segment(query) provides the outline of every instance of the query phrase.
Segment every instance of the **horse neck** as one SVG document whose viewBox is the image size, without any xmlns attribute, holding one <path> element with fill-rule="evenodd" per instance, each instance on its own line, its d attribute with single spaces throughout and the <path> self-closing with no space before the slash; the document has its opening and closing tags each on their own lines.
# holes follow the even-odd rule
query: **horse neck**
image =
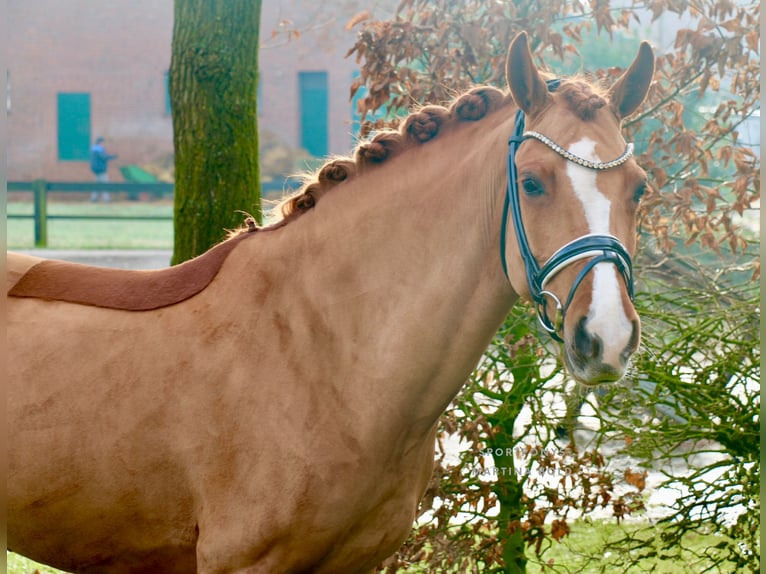
<svg viewBox="0 0 766 574">
<path fill-rule="evenodd" d="M 502 271 L 499 253 L 499 238 L 507 133 L 478 124 L 463 126 L 391 159 L 323 196 L 315 208 L 284 228 L 286 241 L 290 236 L 295 285 L 300 285 L 302 296 L 311 301 L 312 313 L 321 317 L 328 335 L 312 343 L 326 348 L 316 349 L 336 386 L 345 385 L 342 393 L 358 394 L 356 404 L 378 409 L 384 403 L 399 429 L 406 419 L 426 430 L 434 423 L 471 372 L 514 300 Z M 366 369 L 368 380 L 337 375 L 345 369 Z M 300 303 L 293 301 L 292 311 L 300 313 Z"/>
</svg>

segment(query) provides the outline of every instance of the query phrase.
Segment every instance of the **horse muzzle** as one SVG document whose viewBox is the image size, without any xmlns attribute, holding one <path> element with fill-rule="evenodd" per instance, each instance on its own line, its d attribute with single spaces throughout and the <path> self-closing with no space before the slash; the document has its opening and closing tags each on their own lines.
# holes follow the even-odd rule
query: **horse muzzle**
<svg viewBox="0 0 766 574">
<path fill-rule="evenodd" d="M 564 355 L 568 370 L 578 382 L 586 386 L 593 386 L 616 382 L 624 376 L 632 356 L 638 348 L 640 337 L 640 322 L 635 315 L 627 324 L 614 325 L 606 332 L 594 330 L 588 317 L 581 317 L 570 330 L 565 330 Z"/>
</svg>

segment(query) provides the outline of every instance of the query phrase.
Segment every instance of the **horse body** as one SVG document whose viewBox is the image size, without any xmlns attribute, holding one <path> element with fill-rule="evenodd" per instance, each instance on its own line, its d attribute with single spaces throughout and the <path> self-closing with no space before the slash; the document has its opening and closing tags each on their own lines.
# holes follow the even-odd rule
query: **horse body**
<svg viewBox="0 0 766 574">
<path fill-rule="evenodd" d="M 135 296 L 103 308 L 92 293 L 77 303 L 15 287 L 9 298 L 10 416 L 8 548 L 63 569 L 91 572 L 369 572 L 405 540 L 432 471 L 434 434 L 438 417 L 459 390 L 524 286 L 518 248 L 508 240 L 503 256 L 512 260 L 510 284 L 500 265 L 500 243 L 508 134 L 513 130 L 515 108 L 503 100 L 467 121 L 444 121 L 434 142 L 411 144 L 379 165 L 357 161 L 359 173 L 343 182 L 344 190 L 321 195 L 296 221 L 229 240 L 206 287 L 154 308 L 167 280 L 210 267 L 213 250 L 182 271 L 118 272 L 81 283 L 146 292 L 139 310 L 131 310 Z M 593 362 L 597 380 L 607 354 L 582 332 L 590 300 L 584 287 L 564 322 L 565 345 Z M 566 167 L 552 151 L 544 159 L 518 155 L 522 173 Z M 10 283 L 15 285 L 34 273 L 35 260 L 9 254 Z M 618 121 L 609 120 L 607 136 L 589 128 L 599 156 L 613 152 L 606 140 L 620 139 Z M 530 237 L 546 258 L 561 241 L 548 230 Z M 564 236 L 583 233 L 567 212 L 554 215 Z M 604 174 L 616 188 L 612 197 L 625 193 L 627 175 Z M 636 223 L 620 229 L 621 219 L 608 229 L 630 243 Z M 562 290 L 574 271 L 566 269 L 553 278 L 551 290 Z M 80 265 L 56 270 L 59 279 L 84 271 Z M 589 276 L 581 283 L 593 288 L 597 281 Z M 527 204 L 529 214 L 541 205 Z"/>
<path fill-rule="evenodd" d="M 9 486 L 9 546 L 15 550 L 70 569 L 125 571 L 178 564 L 191 570 L 196 560 L 201 571 L 234 570 L 258 563 L 262 571 L 354 571 L 370 569 L 395 550 L 408 533 L 433 465 L 433 435 L 436 419 L 470 372 L 514 300 L 508 285 L 501 280 L 496 248 L 499 213 L 480 213 L 493 203 L 479 201 L 485 163 L 457 151 L 454 170 L 441 170 L 426 146 L 412 152 L 424 156 L 407 183 L 383 185 L 398 168 L 397 161 L 364 180 L 385 191 L 373 194 L 361 188 L 325 197 L 300 223 L 241 239 L 209 286 L 188 301 L 151 311 L 126 311 L 31 298 L 11 298 L 9 320 L 13 381 L 9 401 L 15 445 L 11 450 Z M 426 244 L 412 232 L 428 220 L 430 237 Z M 449 137 L 460 139 L 477 126 L 467 125 Z M 440 245 L 442 254 L 430 253 L 423 245 Z M 497 128 L 500 147 L 508 126 Z M 55 539 L 46 533 L 53 526 L 58 530 Z"/>
</svg>

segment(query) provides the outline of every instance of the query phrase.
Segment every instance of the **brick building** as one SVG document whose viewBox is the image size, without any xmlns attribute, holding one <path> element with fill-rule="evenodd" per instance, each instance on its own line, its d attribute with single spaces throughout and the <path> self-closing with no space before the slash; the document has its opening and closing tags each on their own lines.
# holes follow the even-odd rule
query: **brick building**
<svg viewBox="0 0 766 574">
<path fill-rule="evenodd" d="M 112 181 L 120 181 L 120 165 L 158 163 L 172 155 L 172 123 L 167 85 L 173 25 L 173 0 L 34 0 L 7 0 L 7 99 L 8 103 L 7 164 L 9 180 L 37 179 L 89 181 L 88 150 L 96 136 L 106 137 L 107 150 L 120 156 L 109 168 Z M 302 148 L 317 156 L 348 153 L 354 143 L 354 106 L 349 100 L 349 89 L 358 66 L 344 55 L 353 44 L 355 33 L 344 28 L 354 14 L 368 9 L 377 17 L 387 17 L 396 5 L 398 0 L 332 0 L 320 3 L 307 0 L 263 0 L 260 37 L 259 125 L 262 135 L 267 132 L 290 148 Z M 671 42 L 680 22 L 665 17 L 650 30 L 659 49 Z"/>
<path fill-rule="evenodd" d="M 7 70 L 8 132 L 7 161 L 9 180 L 47 179 L 89 181 L 88 150 L 96 136 L 105 136 L 107 150 L 120 156 L 109 168 L 112 181 L 121 181 L 119 166 L 157 161 L 172 153 L 172 124 L 167 87 L 173 23 L 173 0 L 65 0 L 7 0 L 8 44 Z M 303 0 L 264 1 L 262 6 L 259 101 L 260 129 L 271 132 L 291 148 L 303 148 L 317 156 L 349 152 L 353 142 L 353 114 L 348 92 L 357 65 L 344 57 L 355 36 L 344 28 L 346 21 L 360 8 L 353 2 L 310 3 Z"/>
</svg>

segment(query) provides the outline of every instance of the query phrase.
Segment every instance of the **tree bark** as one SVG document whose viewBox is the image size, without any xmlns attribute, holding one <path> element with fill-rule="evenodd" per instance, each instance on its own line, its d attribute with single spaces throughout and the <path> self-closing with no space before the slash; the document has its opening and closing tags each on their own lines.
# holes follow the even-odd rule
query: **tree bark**
<svg viewBox="0 0 766 574">
<path fill-rule="evenodd" d="M 172 264 L 177 264 L 201 254 L 226 237 L 227 230 L 237 228 L 243 220 L 243 211 L 262 221 L 258 159 L 257 100 L 258 62 L 258 46 L 261 0 L 175 0 L 170 85 L 175 155 L 174 246 Z"/>
<path fill-rule="evenodd" d="M 499 472 L 493 488 L 500 506 L 500 510 L 496 519 L 498 530 L 498 543 L 503 547 L 504 574 L 525 574 L 527 561 L 525 553 L 525 542 L 521 525 L 527 510 L 522 502 L 523 490 L 523 480 L 517 474 L 514 452 L 520 441 L 513 437 L 513 425 L 525 403 L 509 398 L 497 411 L 487 416 L 496 432 L 488 442 L 491 449 L 495 467 Z M 514 383 L 521 381 L 520 385 L 528 386 L 533 379 L 529 377 L 516 379 L 518 372 L 526 369 L 514 369 Z"/>
<path fill-rule="evenodd" d="M 494 430 L 488 438 L 488 445 L 492 450 L 493 461 L 498 473 L 493 489 L 500 507 L 496 520 L 498 532 L 498 543 L 502 548 L 504 574 L 523 574 L 527 572 L 526 543 L 522 524 L 529 509 L 523 500 L 525 477 L 517 472 L 517 467 L 529 469 L 528 453 L 520 461 L 515 458 L 516 447 L 523 446 L 522 439 L 514 437 L 514 425 L 528 399 L 537 389 L 541 379 L 539 362 L 536 355 L 537 351 L 527 334 L 529 326 L 522 322 L 515 322 L 513 327 L 506 332 L 505 336 L 514 341 L 527 341 L 524 345 L 518 344 L 504 361 L 512 375 L 513 384 L 505 399 L 495 412 L 485 415 Z"/>
</svg>

